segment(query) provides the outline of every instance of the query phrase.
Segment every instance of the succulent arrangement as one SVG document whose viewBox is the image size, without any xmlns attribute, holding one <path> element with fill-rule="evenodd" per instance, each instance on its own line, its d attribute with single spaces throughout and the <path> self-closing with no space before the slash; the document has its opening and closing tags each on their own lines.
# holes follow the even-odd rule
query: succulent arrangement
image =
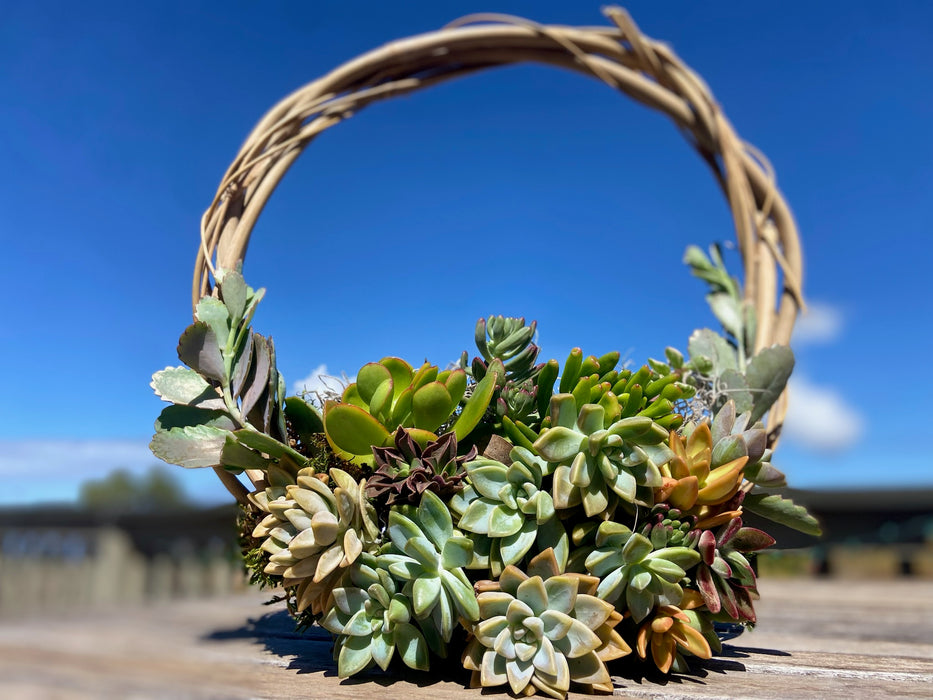
<svg viewBox="0 0 933 700">
<path fill-rule="evenodd" d="M 715 247 L 709 256 L 691 247 L 685 261 L 711 288 L 709 301 L 725 332 L 701 329 L 690 338 L 686 357 L 674 348 L 636 368 L 621 365 L 618 351 L 596 356 L 574 349 L 564 361 L 539 361 L 535 322 L 497 316 L 479 320 L 474 331 L 479 355 L 446 369 L 390 357 L 364 365 L 342 392 L 318 404 L 286 395 L 271 340 L 251 330 L 251 320 L 264 291 L 251 289 L 235 269 L 218 273 L 215 293 L 198 304 L 195 321 L 181 336 L 177 352 L 184 365 L 156 372 L 151 387 L 169 404 L 158 418 L 150 449 L 168 463 L 248 474 L 255 487 L 243 507 L 241 540 L 254 581 L 281 588 L 300 625 L 317 623 L 334 634 L 334 657 L 341 677 L 396 663 L 424 672 L 454 658 L 472 673 L 472 685 L 563 698 L 570 688 L 611 692 L 610 664 L 625 656 L 665 673 L 687 671 L 690 658 L 705 659 L 720 650 L 715 623 L 754 624 L 757 593 L 754 554 L 775 542 L 766 532 L 742 524 L 748 511 L 815 535 L 820 526 L 806 511 L 770 489 L 784 485 L 784 477 L 771 463 L 771 445 L 761 420 L 783 390 L 794 362 L 788 347 L 750 351 L 755 321 Z"/>
</svg>

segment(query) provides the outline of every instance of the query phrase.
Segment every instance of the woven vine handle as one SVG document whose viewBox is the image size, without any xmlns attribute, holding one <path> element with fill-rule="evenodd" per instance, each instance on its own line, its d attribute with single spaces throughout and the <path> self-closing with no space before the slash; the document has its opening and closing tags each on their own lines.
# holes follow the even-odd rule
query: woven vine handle
<svg viewBox="0 0 933 700">
<path fill-rule="evenodd" d="M 703 80 L 679 59 L 669 47 L 643 35 L 625 10 L 613 6 L 603 10 L 614 27 L 582 28 L 545 25 L 506 15 L 471 15 L 440 30 L 396 41 L 357 57 L 289 95 L 272 108 L 255 127 L 224 176 L 212 203 L 201 219 L 201 245 L 195 265 L 192 293 L 193 304 L 212 290 L 211 279 L 215 268 L 231 268 L 243 261 L 254 224 L 282 176 L 316 136 L 373 102 L 412 92 L 478 70 L 530 61 L 568 69 L 599 79 L 611 87 L 670 117 L 711 169 L 730 204 L 744 267 L 745 300 L 755 308 L 758 319 L 755 350 L 774 344 L 787 344 L 802 303 L 802 256 L 795 222 L 765 158 L 737 135 Z M 777 436 L 786 411 L 786 393 L 769 411 L 769 434 Z"/>
</svg>

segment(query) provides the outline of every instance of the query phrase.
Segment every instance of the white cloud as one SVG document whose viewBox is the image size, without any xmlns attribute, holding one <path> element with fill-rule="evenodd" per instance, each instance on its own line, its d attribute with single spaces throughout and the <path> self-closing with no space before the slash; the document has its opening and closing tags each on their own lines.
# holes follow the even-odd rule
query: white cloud
<svg viewBox="0 0 933 700">
<path fill-rule="evenodd" d="M 312 395 L 335 392 L 341 393 L 344 387 L 355 380 L 356 376 L 348 377 L 344 372 L 338 376 L 328 373 L 327 364 L 320 364 L 308 376 L 293 383 L 290 394 L 299 394 L 308 393 Z"/>
<path fill-rule="evenodd" d="M 795 326 L 792 339 L 794 343 L 803 344 L 827 344 L 836 341 L 842 334 L 845 318 L 841 310 L 831 305 L 819 302 L 808 304 L 808 309 L 806 313 L 801 315 Z"/>
<path fill-rule="evenodd" d="M 789 442 L 794 442 L 803 447 L 823 452 L 836 452 L 844 450 L 854 445 L 862 435 L 864 427 L 864 418 L 855 408 L 848 404 L 840 394 L 831 388 L 814 385 L 805 378 L 797 376 L 789 380 L 790 402 L 782 434 Z"/>
<path fill-rule="evenodd" d="M 134 473 L 143 473 L 152 467 L 163 463 L 149 452 L 148 440 L 118 440 L 96 439 L 81 440 L 53 439 L 0 440 L 0 505 L 27 504 L 55 501 L 76 501 L 81 484 L 90 479 L 99 479 L 120 467 Z M 176 475 L 185 491 L 200 501 L 213 503 L 222 502 L 231 498 L 211 469 L 186 470 L 173 466 L 166 466 Z"/>
</svg>

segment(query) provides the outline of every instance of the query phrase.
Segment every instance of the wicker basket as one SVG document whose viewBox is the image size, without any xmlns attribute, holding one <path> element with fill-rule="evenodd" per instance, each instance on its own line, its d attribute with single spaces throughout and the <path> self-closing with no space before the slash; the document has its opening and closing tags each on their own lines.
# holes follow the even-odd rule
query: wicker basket
<svg viewBox="0 0 933 700">
<path fill-rule="evenodd" d="M 192 291 L 193 303 L 212 291 L 212 274 L 216 268 L 231 268 L 243 261 L 252 229 L 273 190 L 295 160 L 317 135 L 373 102 L 408 93 L 472 72 L 505 65 L 533 62 L 564 68 L 592 77 L 669 117 L 712 170 L 730 204 L 743 263 L 746 301 L 756 309 L 758 321 L 755 350 L 774 344 L 787 344 L 802 303 L 802 258 L 796 225 L 765 157 L 738 136 L 705 83 L 667 46 L 643 35 L 625 10 L 613 7 L 604 10 L 613 26 L 592 28 L 543 25 L 511 16 L 485 14 L 465 17 L 442 29 L 393 42 L 355 58 L 284 98 L 258 122 L 227 171 L 201 223 L 201 243 L 195 266 Z M 772 443 L 777 439 L 786 409 L 786 394 L 770 409 L 768 427 Z M 246 489 L 236 477 L 218 467 L 217 474 L 236 499 L 245 500 Z M 263 476 L 261 472 L 247 475 L 256 482 Z"/>
</svg>

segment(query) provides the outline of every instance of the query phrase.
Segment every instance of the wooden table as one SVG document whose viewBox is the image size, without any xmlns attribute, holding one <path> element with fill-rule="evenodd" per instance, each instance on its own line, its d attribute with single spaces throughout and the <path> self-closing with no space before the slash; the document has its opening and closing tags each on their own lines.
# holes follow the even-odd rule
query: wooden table
<svg viewBox="0 0 933 700">
<path fill-rule="evenodd" d="M 442 681 L 413 672 L 389 677 L 376 673 L 344 681 L 337 678 L 327 636 L 318 629 L 305 636 L 295 635 L 289 618 L 278 608 L 262 607 L 267 594 L 252 592 L 232 597 L 188 601 L 81 614 L 68 618 L 0 620 L 0 697 L 14 700 L 92 698 L 234 698 L 360 698 L 372 693 L 381 700 L 419 698 L 478 700 L 494 696 L 465 688 L 454 660 Z M 651 680 L 616 677 L 616 696 L 626 698 L 933 698 L 933 582 L 918 580 L 864 582 L 796 579 L 762 581 L 758 628 L 726 645 L 723 656 L 705 663 L 696 675 Z"/>
</svg>

